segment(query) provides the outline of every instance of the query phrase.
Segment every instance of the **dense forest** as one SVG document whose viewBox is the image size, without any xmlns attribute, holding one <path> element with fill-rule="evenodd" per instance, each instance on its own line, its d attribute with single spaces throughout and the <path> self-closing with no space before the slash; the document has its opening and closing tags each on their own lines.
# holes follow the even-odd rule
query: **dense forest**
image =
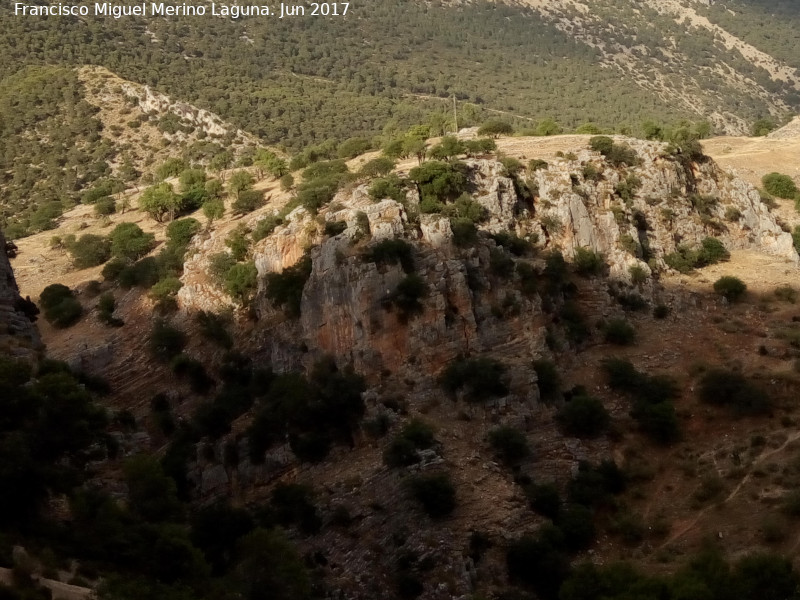
<svg viewBox="0 0 800 600">
<path fill-rule="evenodd" d="M 63 210 L 74 204 L 79 190 L 111 172 L 107 161 L 114 153 L 113 145 L 101 139 L 102 125 L 94 116 L 98 109 L 85 101 L 83 88 L 74 70 L 61 67 L 30 67 L 5 78 L 0 90 L 0 188 L 3 192 L 0 204 L 0 220 L 5 226 L 13 216 L 13 222 L 24 222 L 24 227 L 11 228 L 10 236 L 15 237 L 26 231 L 51 229 Z"/>
<path fill-rule="evenodd" d="M 800 69 L 800 56 L 796 50 L 800 39 L 800 5 L 792 0 L 730 0 L 723 3 L 713 3 L 706 7 L 699 5 L 698 9 L 713 21 L 738 37 L 791 66 Z"/>
<path fill-rule="evenodd" d="M 200 17 L 162 20 L 29 19 L 6 18 L 0 48 L 6 58 L 0 76 L 32 63 L 100 64 L 128 79 L 141 82 L 214 111 L 271 143 L 281 143 L 291 150 L 332 138 L 340 140 L 357 133 L 378 133 L 388 120 L 405 127 L 433 108 L 430 101 L 421 102 L 417 95 L 459 99 L 483 107 L 514 113 L 536 120 L 551 116 L 569 129 L 589 120 L 605 127 L 637 123 L 646 117 L 670 121 L 699 115 L 634 82 L 635 74 L 624 74 L 602 60 L 602 51 L 553 26 L 529 9 L 480 2 L 459 7 L 379 0 L 352 7 L 347 17 L 286 19 L 277 24 L 265 19 L 250 18 L 233 21 Z M 699 32 L 688 32 L 668 18 L 597 3 L 598 18 L 617 23 L 629 22 L 631 28 L 621 28 L 609 44 L 650 48 L 654 68 L 662 68 L 665 35 L 672 35 L 681 52 L 698 59 L 736 61 Z M 719 107 L 749 119 L 765 110 L 750 93 L 731 90 L 721 77 L 708 72 L 703 76 L 714 89 Z M 640 20 L 658 24 L 658 28 L 637 26 Z M 766 72 L 755 74 L 758 81 L 767 81 Z M 682 73 L 666 73 L 665 77 L 679 79 Z"/>
</svg>

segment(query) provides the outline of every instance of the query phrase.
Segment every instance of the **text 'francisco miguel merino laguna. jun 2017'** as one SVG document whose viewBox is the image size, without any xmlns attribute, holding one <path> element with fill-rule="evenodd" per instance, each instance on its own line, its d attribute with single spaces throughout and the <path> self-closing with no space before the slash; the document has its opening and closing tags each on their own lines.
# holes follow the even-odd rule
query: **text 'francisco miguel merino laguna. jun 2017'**
<svg viewBox="0 0 800 600">
<path fill-rule="evenodd" d="M 33 5 L 21 3 L 14 3 L 14 14 L 18 16 L 38 17 L 57 16 L 94 16 L 120 18 L 128 16 L 143 17 L 176 17 L 209 16 L 235 19 L 240 17 L 257 16 L 278 18 L 304 16 L 345 16 L 351 4 L 347 2 L 325 2 L 319 3 L 311 2 L 304 5 L 292 5 L 281 3 L 272 6 L 262 5 L 220 4 L 212 2 L 205 4 L 192 5 L 186 4 L 146 3 L 126 5 L 106 3 Z"/>
</svg>

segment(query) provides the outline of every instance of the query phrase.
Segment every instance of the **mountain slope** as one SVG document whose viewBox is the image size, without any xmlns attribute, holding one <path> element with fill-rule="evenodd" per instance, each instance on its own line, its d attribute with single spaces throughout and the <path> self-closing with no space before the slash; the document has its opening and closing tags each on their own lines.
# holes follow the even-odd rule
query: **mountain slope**
<svg viewBox="0 0 800 600">
<path fill-rule="evenodd" d="M 256 137 L 226 123 L 218 116 L 184 102 L 175 101 L 142 85 L 127 81 L 100 67 L 65 68 L 29 66 L 6 78 L 0 90 L 0 220 L 8 237 L 15 238 L 38 231 L 54 229 L 61 213 L 79 202 L 89 188 L 109 187 L 102 195 L 118 194 L 127 187 L 134 187 L 144 181 L 152 181 L 158 168 L 169 158 L 184 160 L 188 164 L 207 165 L 211 159 L 224 152 L 229 153 L 231 164 L 243 154 L 263 145 Z"/>
<path fill-rule="evenodd" d="M 462 123 L 479 122 L 487 116 L 483 108 L 507 111 L 537 121 L 552 117 L 570 129 L 589 120 L 603 127 L 637 127 L 642 120 L 711 119 L 720 130 L 741 134 L 756 117 L 798 109 L 795 65 L 757 40 L 744 40 L 740 22 L 733 32 L 702 22 L 707 7 L 689 2 L 536 2 L 533 7 L 518 4 L 397 2 L 380 0 L 353 6 L 347 17 L 285 19 L 277 23 L 262 19 L 225 20 L 204 18 L 59 20 L 3 19 L 9 25 L 0 35 L 0 48 L 8 58 L 5 74 L 31 63 L 101 64 L 129 80 L 145 83 L 209 110 L 272 143 L 281 143 L 294 150 L 309 144 L 359 135 L 376 135 L 383 127 L 403 129 L 433 113 L 447 120 L 449 105 L 419 96 L 455 97 L 464 102 Z M 788 45 L 796 43 L 785 26 L 776 33 Z M 787 7 L 787 23 L 796 22 L 797 14 Z"/>
<path fill-rule="evenodd" d="M 546 2 L 534 0 L 522 3 L 532 6 L 557 28 L 599 49 L 602 63 L 617 67 L 638 85 L 693 112 L 706 115 L 721 129 L 731 133 L 743 133 L 748 127 L 741 114 L 725 106 L 724 96 L 732 94 L 756 108 L 762 104 L 762 112 L 778 114 L 797 107 L 800 76 L 794 63 L 785 61 L 785 54 L 775 57 L 736 35 L 747 32 L 746 15 L 736 15 L 734 33 L 709 19 L 706 3 L 689 0 L 635 2 L 599 0 L 580 2 L 569 0 Z M 797 22 L 800 18 L 800 11 L 788 8 L 789 18 Z M 723 8 L 717 4 L 714 14 L 718 16 Z M 797 43 L 793 34 L 786 43 Z M 724 22 L 732 26 L 730 18 Z"/>
</svg>

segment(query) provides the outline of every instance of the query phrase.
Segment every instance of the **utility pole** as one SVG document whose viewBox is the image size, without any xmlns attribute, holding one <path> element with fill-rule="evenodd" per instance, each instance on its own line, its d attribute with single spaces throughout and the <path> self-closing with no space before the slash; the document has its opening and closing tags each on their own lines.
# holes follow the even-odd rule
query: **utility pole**
<svg viewBox="0 0 800 600">
<path fill-rule="evenodd" d="M 453 95 L 453 104 L 454 118 L 455 134 L 457 134 L 459 130 L 458 125 L 457 115 L 457 111 L 456 98 L 454 92 Z"/>
</svg>

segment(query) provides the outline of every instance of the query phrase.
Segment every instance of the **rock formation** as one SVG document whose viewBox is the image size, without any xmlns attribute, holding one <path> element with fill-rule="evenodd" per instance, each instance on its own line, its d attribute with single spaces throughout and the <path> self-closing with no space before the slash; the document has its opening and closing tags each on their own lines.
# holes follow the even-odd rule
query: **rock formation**
<svg viewBox="0 0 800 600">
<path fill-rule="evenodd" d="M 20 297 L 19 292 L 6 249 L 6 240 L 0 231 L 0 355 L 13 358 L 33 359 L 44 349 L 38 332 L 29 315 L 32 311 L 33 305 Z"/>
<path fill-rule="evenodd" d="M 262 285 L 252 305 L 259 319 L 256 349 L 278 369 L 296 368 L 323 354 L 332 354 L 376 381 L 391 374 L 412 380 L 435 374 L 459 354 L 474 355 L 490 352 L 513 365 L 520 384 L 511 393 L 528 399 L 533 376 L 529 362 L 543 352 L 546 333 L 539 295 L 522 295 L 513 272 L 506 278 L 491 276 L 493 255 L 500 251 L 491 236 L 468 248 L 456 248 L 449 219 L 439 214 L 418 214 L 418 193 L 412 190 L 403 204 L 390 199 L 373 202 L 365 185 L 342 191 L 316 218 L 304 208 L 296 208 L 272 234 L 254 245 L 253 254 Z M 791 235 L 783 231 L 754 187 L 725 173 L 711 161 L 693 162 L 667 153 L 665 144 L 618 138 L 632 147 L 640 159 L 638 166 L 614 166 L 598 153 L 583 148 L 527 175 L 527 185 L 534 193 L 533 203 L 520 196 L 517 184 L 496 160 L 468 159 L 471 196 L 487 210 L 487 218 L 477 226 L 487 233 L 510 232 L 535 243 L 535 255 L 519 259 L 541 274 L 546 251 L 560 250 L 569 261 L 579 247 L 603 255 L 611 278 L 631 286 L 630 268 L 637 264 L 647 276 L 669 269 L 663 258 L 682 246 L 695 247 L 709 236 L 718 238 L 728 249 L 752 247 L 797 262 Z M 380 239 L 403 238 L 414 246 L 416 271 L 428 288 L 419 313 L 409 317 L 392 307 L 392 295 L 406 275 L 400 267 L 365 261 L 364 252 Z M 264 294 L 264 276 L 295 264 L 308 250 L 312 259 L 312 271 L 303 291 L 299 321 L 288 320 Z M 213 309 L 221 294 L 203 273 L 209 252 L 224 250 L 224 244 L 213 235 L 199 243 L 198 252 L 187 264 L 180 299 L 184 309 Z M 321 232 L 325 221 L 345 221 L 345 231 L 328 238 Z M 361 231 L 365 218 L 369 223 L 370 234 Z M 639 291 L 652 294 L 652 285 Z"/>
</svg>

